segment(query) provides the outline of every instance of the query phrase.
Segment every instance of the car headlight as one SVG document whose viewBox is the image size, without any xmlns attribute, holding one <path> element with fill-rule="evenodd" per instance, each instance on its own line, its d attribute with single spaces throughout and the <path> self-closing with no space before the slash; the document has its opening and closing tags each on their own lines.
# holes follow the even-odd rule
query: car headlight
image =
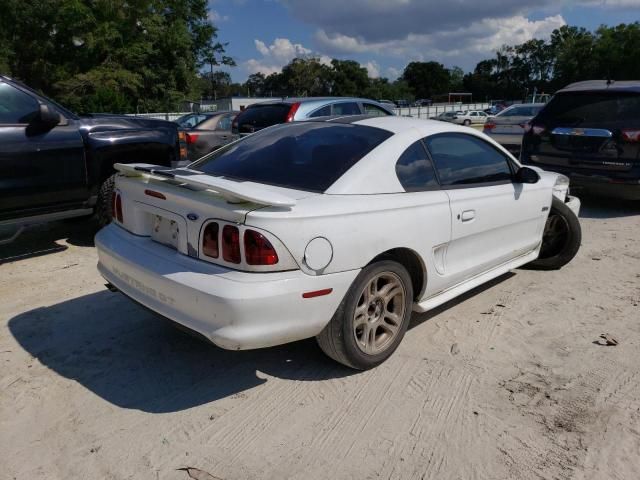
<svg viewBox="0 0 640 480">
<path fill-rule="evenodd" d="M 568 177 L 564 175 L 558 174 L 553 188 L 553 195 L 559 199 L 564 203 L 569 192 L 569 185 L 570 181 Z"/>
</svg>

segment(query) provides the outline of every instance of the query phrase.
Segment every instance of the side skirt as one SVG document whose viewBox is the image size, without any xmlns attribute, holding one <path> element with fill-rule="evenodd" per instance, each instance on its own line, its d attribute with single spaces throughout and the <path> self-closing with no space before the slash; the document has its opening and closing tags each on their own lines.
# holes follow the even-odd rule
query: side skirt
<svg viewBox="0 0 640 480">
<path fill-rule="evenodd" d="M 421 313 L 430 310 L 439 306 L 470 290 L 506 273 L 515 268 L 519 267 L 536 259 L 539 254 L 539 247 L 534 250 L 508 262 L 483 273 L 478 275 L 428 298 L 413 304 L 413 311 Z"/>
</svg>

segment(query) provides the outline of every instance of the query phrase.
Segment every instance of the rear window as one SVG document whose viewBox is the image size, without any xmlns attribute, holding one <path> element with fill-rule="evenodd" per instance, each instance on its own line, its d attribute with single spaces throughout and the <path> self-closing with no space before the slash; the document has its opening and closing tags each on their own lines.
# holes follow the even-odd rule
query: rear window
<svg viewBox="0 0 640 480">
<path fill-rule="evenodd" d="M 240 126 L 244 124 L 250 124 L 257 128 L 263 128 L 285 122 L 287 115 L 291 108 L 291 105 L 287 104 L 269 104 L 265 105 L 255 104 L 245 109 L 238 117 L 238 122 Z"/>
<path fill-rule="evenodd" d="M 582 126 L 619 128 L 640 127 L 640 95 L 632 93 L 610 92 L 578 92 L 574 93 L 563 93 L 556 95 L 552 99 L 540 113 L 536 120 L 546 122 L 549 127 L 558 125 L 570 127 Z"/>
<path fill-rule="evenodd" d="M 243 181 L 249 181 L 314 192 L 323 192 L 370 151 L 390 137 L 392 133 L 381 129 L 360 125 L 319 122 L 300 122 L 280 125 L 261 131 L 220 149 L 192 164 L 190 168 L 212 175 Z"/>
</svg>

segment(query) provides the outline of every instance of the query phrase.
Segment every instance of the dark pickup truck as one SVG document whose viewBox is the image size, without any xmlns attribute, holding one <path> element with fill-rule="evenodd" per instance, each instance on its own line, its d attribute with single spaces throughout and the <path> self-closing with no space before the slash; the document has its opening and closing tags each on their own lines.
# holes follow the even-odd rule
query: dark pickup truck
<svg viewBox="0 0 640 480">
<path fill-rule="evenodd" d="M 100 115 L 79 116 L 22 84 L 0 74 L 0 245 L 16 238 L 26 225 L 61 219 L 95 214 L 100 225 L 109 223 L 111 215 L 111 200 L 113 187 L 114 163 L 146 163 L 176 167 L 185 165 L 187 153 L 183 135 L 175 123 L 161 120 L 115 115 Z"/>
</svg>

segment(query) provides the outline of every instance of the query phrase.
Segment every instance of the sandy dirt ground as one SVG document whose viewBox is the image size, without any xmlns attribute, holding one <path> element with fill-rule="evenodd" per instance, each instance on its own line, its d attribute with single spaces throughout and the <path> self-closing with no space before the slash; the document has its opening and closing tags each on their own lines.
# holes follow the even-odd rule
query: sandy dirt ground
<svg viewBox="0 0 640 480">
<path fill-rule="evenodd" d="M 326 360 L 313 340 L 257 351 L 227 352 L 190 337 L 118 294 L 107 291 L 95 269 L 96 257 L 89 229 L 81 222 L 56 224 L 31 230 L 14 246 L 1 248 L 0 288 L 0 479 L 189 479 L 184 467 L 198 467 L 216 479 L 640 479 L 640 205 L 587 200 L 582 213 L 583 245 L 574 262 L 557 272 L 517 270 L 435 311 L 413 317 L 411 327 L 394 357 L 375 370 L 358 374 Z M 617 346 L 599 346 L 603 332 L 620 341 Z"/>
</svg>

